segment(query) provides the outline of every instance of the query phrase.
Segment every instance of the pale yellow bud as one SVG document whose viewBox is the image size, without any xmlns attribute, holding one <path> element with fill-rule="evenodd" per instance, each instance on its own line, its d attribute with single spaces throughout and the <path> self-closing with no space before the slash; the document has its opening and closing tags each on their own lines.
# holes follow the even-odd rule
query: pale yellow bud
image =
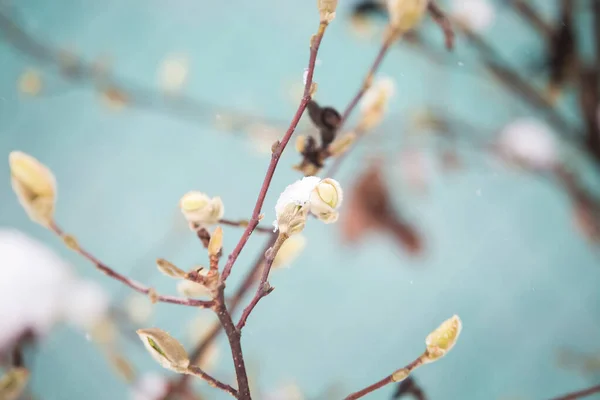
<svg viewBox="0 0 600 400">
<path fill-rule="evenodd" d="M 211 256 L 217 256 L 221 250 L 222 249 L 223 237 L 223 233 L 222 229 L 219 225 L 215 230 L 211 236 L 211 238 L 208 247 L 208 254 Z"/>
<path fill-rule="evenodd" d="M 12 151 L 9 156 L 9 163 L 11 174 L 12 187 L 17 196 L 20 203 L 32 220 L 45 226 L 49 225 L 53 219 L 54 209 L 56 198 L 56 184 L 55 177 L 49 169 L 32 156 L 19 151 Z"/>
<path fill-rule="evenodd" d="M 422 20 L 428 5 L 428 0 L 387 0 L 388 11 L 390 18 L 390 23 L 394 29 L 404 32 L 414 28 Z"/>
<path fill-rule="evenodd" d="M 299 234 L 291 237 L 284 242 L 279 250 L 276 255 L 273 262 L 273 268 L 280 268 L 286 266 L 290 264 L 295 260 L 305 247 L 306 243 L 306 239 L 303 235 Z"/>
<path fill-rule="evenodd" d="M 367 90 L 360 104 L 361 110 L 361 118 L 359 126 L 361 131 L 368 131 L 374 128 L 380 124 L 387 110 L 389 102 L 395 91 L 395 85 L 393 80 L 389 78 L 380 78 Z"/>
<path fill-rule="evenodd" d="M 159 271 L 165 275 L 172 278 L 183 278 L 186 276 L 186 272 L 176 266 L 172 263 L 164 259 L 160 258 L 156 260 L 156 264 Z"/>
<path fill-rule="evenodd" d="M 357 136 L 354 132 L 350 132 L 337 139 L 329 145 L 328 149 L 331 156 L 336 157 L 346 152 L 352 145 L 355 141 Z"/>
<path fill-rule="evenodd" d="M 21 93 L 32 96 L 35 96 L 39 94 L 42 88 L 42 79 L 39 71 L 32 69 L 28 69 L 23 73 L 19 79 L 18 86 Z"/>
<path fill-rule="evenodd" d="M 149 328 L 137 330 L 138 335 L 144 344 L 147 350 L 156 361 L 163 367 L 180 373 L 186 371 L 190 361 L 186 351 L 180 343 L 166 332 L 158 328 Z"/>
<path fill-rule="evenodd" d="M 177 291 L 183 296 L 188 298 L 209 297 L 211 296 L 211 292 L 209 288 L 202 284 L 188 280 L 184 280 L 179 282 L 177 286 Z M 205 276 L 209 271 L 208 269 L 203 269 L 199 274 Z"/>
<path fill-rule="evenodd" d="M 289 236 L 299 233 L 304 229 L 309 209 L 308 205 L 299 205 L 291 203 L 286 206 L 277 218 L 277 225 L 280 232 Z"/>
<path fill-rule="evenodd" d="M 224 207 L 220 197 L 209 198 L 208 196 L 200 192 L 192 191 L 183 196 L 180 201 L 180 208 L 184 216 L 189 222 L 201 225 L 212 225 L 217 223 L 224 216 Z"/>
<path fill-rule="evenodd" d="M 442 357 L 448 353 L 456 343 L 462 329 L 462 323 L 460 319 L 457 315 L 455 315 L 444 322 L 435 330 L 428 335 L 426 339 L 426 344 L 427 350 L 423 360 L 425 362 L 432 362 Z"/>
<path fill-rule="evenodd" d="M 336 15 L 336 11 L 338 0 L 317 0 L 317 4 L 320 15 L 320 21 L 326 23 L 330 23 L 334 19 Z"/>
<path fill-rule="evenodd" d="M 335 222 L 337 219 L 337 210 L 341 205 L 343 198 L 343 192 L 340 185 L 336 180 L 329 178 L 320 181 L 312 191 L 310 197 L 310 211 L 321 220 L 327 223 Z"/>
<path fill-rule="evenodd" d="M 20 367 L 9 369 L 0 379 L 0 399 L 5 400 L 17 400 L 23 392 L 29 379 L 29 372 L 27 369 Z"/>
<path fill-rule="evenodd" d="M 404 380 L 409 376 L 410 372 L 411 371 L 407 368 L 403 368 L 396 371 L 392 374 L 392 381 L 395 382 L 400 382 Z"/>
</svg>

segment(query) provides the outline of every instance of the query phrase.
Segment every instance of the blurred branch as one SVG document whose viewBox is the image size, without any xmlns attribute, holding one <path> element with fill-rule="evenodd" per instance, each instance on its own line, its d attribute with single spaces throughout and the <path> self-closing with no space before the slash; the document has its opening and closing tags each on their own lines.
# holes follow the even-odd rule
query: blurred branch
<svg viewBox="0 0 600 400">
<path fill-rule="evenodd" d="M 220 224 L 235 227 L 247 227 L 249 223 L 249 221 L 245 220 L 241 220 L 237 221 L 225 219 L 221 219 L 219 222 Z M 265 227 L 261 226 L 257 226 L 254 231 L 256 231 L 264 233 L 269 233 L 273 232 L 273 228 Z"/>
<path fill-rule="evenodd" d="M 574 400 L 583 398 L 598 393 L 600 393 L 600 385 L 598 385 L 579 391 L 570 393 L 559 397 L 553 398 L 550 400 Z"/>
<path fill-rule="evenodd" d="M 213 301 L 208 301 L 192 299 L 161 295 L 157 294 L 154 289 L 146 286 L 123 275 L 115 271 L 106 265 L 86 250 L 79 246 L 73 237 L 66 235 L 60 227 L 53 222 L 48 228 L 62 239 L 68 247 L 82 256 L 95 265 L 97 269 L 114 279 L 121 282 L 136 291 L 143 294 L 148 295 L 153 302 L 162 302 L 202 308 L 209 308 L 213 306 Z"/>
<path fill-rule="evenodd" d="M 508 4 L 514 8 L 520 16 L 532 26 L 541 34 L 547 39 L 549 39 L 553 32 L 553 26 L 542 19 L 539 14 L 532 4 L 525 0 L 508 0 Z"/>
<path fill-rule="evenodd" d="M 260 118 L 179 94 L 168 95 L 154 89 L 132 84 L 125 82 L 110 74 L 106 70 L 95 63 L 91 63 L 63 50 L 57 49 L 37 39 L 20 26 L 4 13 L 0 11 L 0 31 L 3 35 L 2 39 L 25 55 L 31 57 L 40 63 L 57 68 L 61 77 L 73 83 L 82 85 L 90 84 L 99 92 L 109 97 L 116 98 L 128 105 L 159 112 L 170 116 L 174 116 L 195 122 L 203 123 L 220 122 L 214 118 L 221 118 L 223 124 L 227 124 L 229 129 L 233 131 L 239 131 L 253 123 L 267 124 L 273 126 L 284 126 L 287 122 L 280 120 Z"/>
</svg>

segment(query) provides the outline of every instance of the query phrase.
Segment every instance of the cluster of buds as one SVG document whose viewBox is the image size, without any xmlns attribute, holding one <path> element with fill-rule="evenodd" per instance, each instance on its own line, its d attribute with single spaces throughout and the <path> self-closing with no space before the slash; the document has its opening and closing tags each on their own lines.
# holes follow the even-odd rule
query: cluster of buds
<svg viewBox="0 0 600 400">
<path fill-rule="evenodd" d="M 391 28 L 398 33 L 403 33 L 414 28 L 420 23 L 429 5 L 429 0 L 387 0 L 387 4 Z"/>
<path fill-rule="evenodd" d="M 20 203 L 32 220 L 44 226 L 49 226 L 53 220 L 56 198 L 56 184 L 55 177 L 49 169 L 32 156 L 19 151 L 12 151 L 9 156 L 9 162 L 12 187 L 17 196 Z"/>
<path fill-rule="evenodd" d="M 220 197 L 215 197 L 211 198 L 202 192 L 192 191 L 184 195 L 179 202 L 180 208 L 184 216 L 189 223 L 195 226 L 203 227 L 217 224 L 224 214 L 224 206 Z"/>
<path fill-rule="evenodd" d="M 322 107 L 312 99 L 307 106 L 309 117 L 319 132 L 318 138 L 311 136 L 298 136 L 296 143 L 296 149 L 303 157 L 302 162 L 293 168 L 301 172 L 306 176 L 311 176 L 317 174 L 324 166 L 324 162 L 328 157 L 337 156 L 346 151 L 355 139 L 355 134 L 348 134 L 336 139 L 339 128 L 341 124 L 342 118 L 338 111 L 331 107 Z"/>
<path fill-rule="evenodd" d="M 332 223 L 337 221 L 339 214 L 337 210 L 341 205 L 343 198 L 343 192 L 338 182 L 333 179 L 323 179 L 314 176 L 310 176 L 297 181 L 286 188 L 279 198 L 275 207 L 277 219 L 274 223 L 275 230 L 279 230 L 280 232 L 289 236 L 299 233 L 304 229 L 307 217 L 309 212 L 322 221 L 326 223 Z"/>
</svg>

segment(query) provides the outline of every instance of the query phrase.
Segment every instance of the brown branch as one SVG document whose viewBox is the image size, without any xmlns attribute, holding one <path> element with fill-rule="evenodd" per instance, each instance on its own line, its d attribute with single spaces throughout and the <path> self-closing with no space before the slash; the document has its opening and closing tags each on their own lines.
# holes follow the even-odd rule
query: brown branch
<svg viewBox="0 0 600 400">
<path fill-rule="evenodd" d="M 455 35 L 451 22 L 444 12 L 434 0 L 430 0 L 428 6 L 428 10 L 433 19 L 443 31 L 445 38 L 445 45 L 448 50 L 452 50 L 454 45 L 454 41 Z"/>
<path fill-rule="evenodd" d="M 249 221 L 243 220 L 236 221 L 232 220 L 225 219 L 221 219 L 219 222 L 220 224 L 229 226 L 238 227 L 246 227 L 249 225 Z M 271 233 L 273 232 L 273 228 L 258 226 L 255 229 L 255 231 L 266 233 Z"/>
<path fill-rule="evenodd" d="M 271 293 L 275 289 L 269 285 L 268 279 L 269 274 L 276 255 L 285 241 L 290 237 L 286 234 L 280 233 L 277 238 L 274 244 L 266 253 L 266 258 L 258 287 L 255 295 L 249 305 L 245 308 L 239 321 L 235 327 L 241 332 L 250 314 L 261 299 Z"/>
<path fill-rule="evenodd" d="M 321 22 L 317 34 L 312 37 L 308 70 L 304 91 L 304 95 L 288 129 L 284 136 L 277 146 L 275 146 L 267 172 L 262 185 L 250 220 L 240 240 L 233 251 L 230 255 L 222 273 L 222 281 L 225 282 L 230 273 L 234 264 L 249 238 L 252 233 L 258 224 L 263 204 L 280 157 L 292 136 L 311 98 L 310 92 L 318 50 L 323 36 L 327 27 L 327 22 Z"/>
<path fill-rule="evenodd" d="M 204 380 L 212 387 L 220 389 L 230 394 L 237 399 L 239 393 L 233 387 L 218 380 L 205 372 L 199 367 L 195 365 L 190 365 L 187 370 L 189 374 L 199 377 Z"/>
<path fill-rule="evenodd" d="M 522 0 L 513 0 L 508 3 L 519 13 L 519 15 L 522 17 L 534 27 L 541 34 L 548 40 L 552 35 L 553 31 L 552 25 L 542 19 L 539 14 L 529 2 Z"/>
<path fill-rule="evenodd" d="M 422 356 L 419 357 L 405 367 L 366 387 L 345 397 L 344 400 L 355 400 L 363 397 L 389 384 L 400 381 L 402 380 L 395 378 L 395 374 L 402 370 L 406 370 L 406 374 L 408 374 L 423 363 Z"/>
<path fill-rule="evenodd" d="M 64 232 L 54 221 L 49 227 L 49 229 L 64 240 L 69 248 L 76 252 L 94 264 L 96 268 L 108 276 L 116 280 L 121 282 L 136 291 L 149 296 L 152 301 L 176 304 L 201 308 L 209 308 L 213 306 L 213 301 L 198 300 L 164 295 L 158 295 L 153 288 L 148 287 L 117 272 L 102 262 L 86 250 L 82 248 L 79 244 L 74 242 L 74 239 L 64 233 Z"/>
<path fill-rule="evenodd" d="M 597 385 L 580 391 L 569 393 L 559 397 L 553 398 L 550 400 L 574 400 L 582 398 L 589 396 L 593 394 L 600 393 L 600 385 Z"/>
</svg>

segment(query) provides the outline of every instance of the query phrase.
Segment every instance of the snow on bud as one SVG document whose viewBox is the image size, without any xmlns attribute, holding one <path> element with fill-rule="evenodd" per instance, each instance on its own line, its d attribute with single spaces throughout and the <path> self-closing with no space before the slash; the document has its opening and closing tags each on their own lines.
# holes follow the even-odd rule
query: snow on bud
<svg viewBox="0 0 600 400">
<path fill-rule="evenodd" d="M 5 400 L 17 400 L 23 392 L 29 379 L 29 371 L 21 367 L 13 368 L 7 371 L 5 375 L 0 378 L 0 399 Z"/>
<path fill-rule="evenodd" d="M 180 201 L 180 208 L 185 218 L 192 223 L 202 225 L 212 225 L 217 223 L 224 216 L 224 207 L 220 197 L 209 198 L 206 194 L 192 190 L 183 196 Z"/>
<path fill-rule="evenodd" d="M 337 209 L 340 207 L 343 199 L 343 192 L 339 183 L 335 180 L 327 177 L 318 183 L 311 193 L 310 198 L 310 211 L 322 221 L 326 223 L 331 223 L 337 221 L 338 215 Z"/>
<path fill-rule="evenodd" d="M 184 347 L 175 339 L 166 332 L 158 328 L 138 329 L 137 331 L 138 335 L 144 344 L 147 350 L 156 361 L 163 367 L 181 373 L 187 370 L 190 361 Z"/>
<path fill-rule="evenodd" d="M 292 236 L 284 242 L 279 250 L 275 256 L 272 267 L 275 268 L 281 268 L 289 265 L 295 260 L 305 247 L 306 243 L 306 239 L 302 234 Z"/>
<path fill-rule="evenodd" d="M 457 315 L 455 315 L 444 322 L 435 330 L 428 335 L 426 339 L 426 352 L 423 358 L 424 363 L 432 362 L 446 355 L 452 348 L 455 344 L 462 330 L 462 323 L 460 319 Z"/>
<path fill-rule="evenodd" d="M 20 203 L 32 220 L 44 226 L 48 226 L 51 222 L 53 218 L 56 195 L 56 183 L 54 175 L 48 168 L 33 157 L 25 153 L 18 151 L 14 151 L 9 154 L 9 162 L 11 177 L 12 187 L 17 196 Z"/>
<path fill-rule="evenodd" d="M 164 259 L 160 258 L 156 260 L 157 267 L 160 272 L 169 277 L 178 279 L 181 278 L 185 278 L 186 272 L 176 266 L 172 263 Z"/>
<path fill-rule="evenodd" d="M 287 187 L 281 194 L 275 206 L 276 216 L 277 220 L 273 223 L 276 232 L 278 228 L 283 232 L 286 230 L 289 235 L 293 234 L 289 229 L 293 227 L 294 233 L 298 233 L 303 229 L 306 219 L 310 197 L 312 191 L 320 181 L 320 177 L 310 176 L 297 181 Z"/>
<path fill-rule="evenodd" d="M 379 125 L 388 107 L 389 102 L 395 91 L 395 84 L 392 78 L 379 78 L 365 93 L 360 105 L 362 115 L 360 125 L 361 130 L 369 130 Z"/>
<path fill-rule="evenodd" d="M 320 15 L 320 21 L 327 24 L 332 22 L 336 15 L 336 11 L 338 0 L 317 0 L 317 4 Z"/>
<path fill-rule="evenodd" d="M 393 28 L 403 32 L 407 31 L 415 27 L 421 20 L 424 15 L 428 5 L 428 0 L 387 0 L 387 5 L 390 18 L 390 23 Z"/>
<path fill-rule="evenodd" d="M 558 161 L 558 157 L 557 140 L 547 126 L 536 119 L 524 118 L 512 122 L 505 127 L 500 133 L 499 144 L 500 149 L 503 154 L 517 161 L 538 169 L 551 169 Z"/>
<path fill-rule="evenodd" d="M 482 33 L 494 23 L 495 15 L 495 10 L 493 5 L 487 0 L 453 0 L 451 4 L 451 13 L 455 18 L 459 22 L 468 29 L 474 32 Z"/>
</svg>

